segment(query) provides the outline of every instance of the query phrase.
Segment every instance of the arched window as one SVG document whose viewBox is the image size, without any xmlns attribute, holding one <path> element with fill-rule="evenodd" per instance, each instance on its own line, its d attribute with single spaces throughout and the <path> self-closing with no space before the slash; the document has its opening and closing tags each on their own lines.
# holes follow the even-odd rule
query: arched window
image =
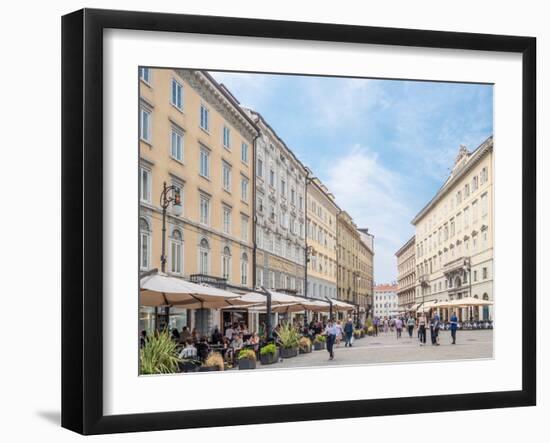
<svg viewBox="0 0 550 443">
<path fill-rule="evenodd" d="M 178 229 L 174 229 L 171 236 L 170 243 L 170 272 L 177 274 L 183 274 L 183 237 L 181 231 Z"/>
<path fill-rule="evenodd" d="M 139 228 L 140 232 L 139 241 L 139 248 L 140 254 L 139 258 L 140 262 L 140 270 L 149 270 L 150 266 L 151 233 L 150 228 L 148 221 L 144 218 L 139 218 Z"/>
<path fill-rule="evenodd" d="M 246 253 L 242 253 L 241 260 L 241 284 L 246 286 L 248 283 L 248 256 Z"/>
<path fill-rule="evenodd" d="M 483 300 L 488 301 L 489 299 L 489 297 L 487 293 L 484 293 L 482 297 Z"/>
<path fill-rule="evenodd" d="M 202 238 L 199 245 L 199 273 L 202 274 L 207 275 L 209 274 L 210 248 L 208 240 L 206 238 Z"/>
<path fill-rule="evenodd" d="M 227 280 L 229 280 L 231 271 L 230 272 L 231 266 L 231 252 L 229 247 L 225 246 L 223 250 L 222 257 L 222 277 Z"/>
</svg>

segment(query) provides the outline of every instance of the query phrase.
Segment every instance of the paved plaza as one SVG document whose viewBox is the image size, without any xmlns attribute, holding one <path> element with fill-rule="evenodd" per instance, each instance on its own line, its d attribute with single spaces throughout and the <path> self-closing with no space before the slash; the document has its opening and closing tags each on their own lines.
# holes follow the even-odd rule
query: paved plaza
<svg viewBox="0 0 550 443">
<path fill-rule="evenodd" d="M 457 332 L 457 344 L 451 345 L 450 331 L 440 331 L 440 346 L 431 345 L 428 331 L 427 344 L 421 347 L 415 334 L 411 340 L 405 332 L 401 338 L 397 339 L 395 333 L 381 334 L 374 337 L 366 337 L 355 341 L 352 347 L 344 347 L 344 343 L 334 347 L 335 358 L 331 361 L 328 360 L 328 352 L 324 350 L 300 355 L 296 357 L 282 360 L 275 364 L 267 366 L 258 365 L 257 369 L 276 369 L 304 367 L 367 364 L 373 364 L 422 361 L 436 361 L 489 358 L 493 358 L 493 330 L 469 330 Z"/>
</svg>

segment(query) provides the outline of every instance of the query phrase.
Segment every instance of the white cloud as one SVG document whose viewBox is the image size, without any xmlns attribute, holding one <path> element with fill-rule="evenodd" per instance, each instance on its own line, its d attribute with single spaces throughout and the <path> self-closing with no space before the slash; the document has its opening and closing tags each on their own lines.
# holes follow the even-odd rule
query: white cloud
<svg viewBox="0 0 550 443">
<path fill-rule="evenodd" d="M 375 237 L 375 281 L 380 282 L 395 280 L 397 272 L 395 253 L 414 232 L 410 221 L 414 215 L 414 211 L 409 207 L 406 194 L 406 178 L 382 165 L 378 159 L 377 154 L 364 147 L 356 145 L 344 155 L 327 167 L 324 175 L 326 184 L 335 195 L 338 205 L 349 213 L 360 228 L 367 227 Z"/>
<path fill-rule="evenodd" d="M 366 79 L 332 78 L 306 78 L 304 82 L 303 93 L 305 102 L 313 115 L 312 121 L 317 125 L 329 129 L 334 129 L 338 127 L 349 127 L 353 125 L 361 124 L 367 111 L 374 108 L 385 109 L 390 103 L 389 99 L 378 81 Z"/>
</svg>

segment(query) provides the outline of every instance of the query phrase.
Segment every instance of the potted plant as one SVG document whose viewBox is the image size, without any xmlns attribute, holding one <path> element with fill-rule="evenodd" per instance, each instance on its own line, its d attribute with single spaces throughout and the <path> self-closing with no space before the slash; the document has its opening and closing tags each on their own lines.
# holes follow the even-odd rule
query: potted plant
<svg viewBox="0 0 550 443">
<path fill-rule="evenodd" d="M 301 337 L 299 340 L 299 353 L 301 354 L 310 353 L 312 350 L 312 345 L 311 340 L 307 337 Z"/>
<path fill-rule="evenodd" d="M 299 339 L 300 337 L 297 329 L 288 323 L 285 323 L 280 329 L 278 333 L 279 341 L 281 346 L 280 355 L 283 358 L 290 358 L 294 357 L 298 355 L 299 343 Z"/>
<path fill-rule="evenodd" d="M 223 358 L 221 354 L 216 352 L 211 354 L 205 361 L 203 365 L 199 368 L 199 372 L 220 371 L 224 371 L 224 362 Z"/>
<path fill-rule="evenodd" d="M 313 344 L 314 350 L 322 350 L 326 349 L 326 336 L 322 335 L 317 335 L 314 340 Z"/>
<path fill-rule="evenodd" d="M 140 350 L 140 374 L 156 374 L 173 373 L 177 372 L 178 368 L 182 361 L 178 356 L 176 345 L 167 332 L 158 333 L 153 335 L 146 340 L 144 345 Z"/>
<path fill-rule="evenodd" d="M 238 366 L 239 370 L 254 369 L 256 368 L 256 357 L 255 352 L 251 349 L 241 349 L 238 355 Z"/>
<path fill-rule="evenodd" d="M 357 339 L 361 338 L 361 331 L 359 329 L 355 329 L 353 333 L 354 338 Z"/>
<path fill-rule="evenodd" d="M 260 348 L 260 361 L 262 365 L 267 365 L 272 364 L 277 362 L 279 358 L 279 354 L 278 349 L 274 343 L 270 343 Z"/>
</svg>

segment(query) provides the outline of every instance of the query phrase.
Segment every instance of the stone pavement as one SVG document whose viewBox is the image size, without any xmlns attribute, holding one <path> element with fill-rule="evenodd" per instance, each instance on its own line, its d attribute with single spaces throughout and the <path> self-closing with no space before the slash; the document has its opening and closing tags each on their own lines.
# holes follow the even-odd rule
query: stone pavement
<svg viewBox="0 0 550 443">
<path fill-rule="evenodd" d="M 335 358 L 329 362 L 327 350 L 315 351 L 308 354 L 301 354 L 294 358 L 286 359 L 272 365 L 264 366 L 258 363 L 257 369 L 275 369 L 309 367 L 320 367 L 340 365 L 375 364 L 403 362 L 432 361 L 493 358 L 493 330 L 469 330 L 457 332 L 457 345 L 452 345 L 449 331 L 440 331 L 440 346 L 431 346 L 429 331 L 426 346 L 420 346 L 415 334 L 411 340 L 405 331 L 401 339 L 397 339 L 395 333 L 381 334 L 375 337 L 366 337 L 355 341 L 352 347 L 345 348 L 343 342 L 334 348 Z"/>
</svg>

